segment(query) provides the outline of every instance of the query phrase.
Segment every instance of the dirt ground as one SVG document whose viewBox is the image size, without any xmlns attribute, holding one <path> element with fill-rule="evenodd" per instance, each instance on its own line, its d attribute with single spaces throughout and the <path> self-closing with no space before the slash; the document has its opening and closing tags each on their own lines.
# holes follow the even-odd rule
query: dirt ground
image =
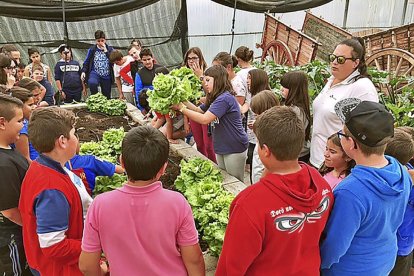
<svg viewBox="0 0 414 276">
<path fill-rule="evenodd" d="M 73 112 L 77 115 L 76 127 L 76 131 L 78 135 L 81 142 L 92 141 L 97 141 L 102 139 L 102 135 L 104 131 L 110 128 L 118 128 L 123 126 L 125 131 L 129 131 L 132 127 L 137 126 L 137 123 L 132 120 L 127 116 L 111 116 L 101 113 L 94 113 L 90 112 L 86 109 L 74 109 Z"/>
<path fill-rule="evenodd" d="M 123 126 L 125 131 L 127 131 L 136 126 L 139 125 L 127 116 L 110 116 L 103 114 L 90 112 L 86 109 L 77 109 L 73 110 L 77 117 L 76 126 L 76 131 L 81 142 L 93 141 L 97 141 L 101 140 L 104 131 L 110 128 L 118 128 Z M 180 172 L 180 168 L 179 165 L 182 158 L 170 152 L 169 161 L 165 174 L 161 178 L 164 187 L 168 189 L 174 190 L 174 182 Z"/>
</svg>

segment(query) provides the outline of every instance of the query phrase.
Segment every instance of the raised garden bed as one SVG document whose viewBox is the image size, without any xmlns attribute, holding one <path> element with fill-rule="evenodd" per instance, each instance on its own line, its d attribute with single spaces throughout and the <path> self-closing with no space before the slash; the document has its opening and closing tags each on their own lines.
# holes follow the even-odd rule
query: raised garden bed
<svg viewBox="0 0 414 276">
<path fill-rule="evenodd" d="M 76 133 L 78 134 L 80 142 L 98 141 L 102 140 L 103 133 L 110 128 L 117 128 L 123 127 L 126 132 L 139 124 L 132 120 L 127 116 L 110 116 L 100 113 L 91 112 L 84 108 L 83 108 L 73 110 L 77 117 L 76 128 Z M 170 150 L 169 162 L 165 173 L 160 179 L 166 189 L 174 189 L 174 182 L 180 172 L 179 164 L 182 158 Z"/>
<path fill-rule="evenodd" d="M 201 178 L 199 184 L 191 185 L 197 189 L 186 188 L 182 191 L 188 198 L 188 192 L 192 193 L 195 191 L 198 195 L 196 199 L 205 202 L 206 196 L 213 200 L 200 204 L 194 204 L 194 197 L 190 200 L 194 214 L 202 219 L 201 224 L 197 223 L 198 232 L 202 234 L 206 231 L 206 236 L 209 240 L 209 245 L 212 241 L 214 249 L 219 249 L 221 242 L 214 240 L 219 236 L 224 235 L 224 231 L 216 232 L 217 226 L 221 223 L 227 224 L 223 219 L 227 221 L 227 215 L 222 215 L 229 212 L 222 213 L 220 205 L 225 206 L 229 205 L 231 201 L 226 200 L 225 190 L 231 194 L 235 195 L 245 188 L 245 184 L 239 181 L 232 176 L 228 175 L 225 171 L 221 171 L 222 177 L 222 181 L 215 184 L 217 193 L 214 190 L 198 192 L 199 189 L 204 189 L 205 185 L 207 179 Z M 107 143 L 98 149 L 105 151 L 108 147 L 119 153 L 120 147 L 119 138 L 123 136 L 117 135 L 118 129 L 122 125 L 126 132 L 131 128 L 140 124 L 142 125 L 148 122 L 134 105 L 127 104 L 126 112 L 128 116 L 109 116 L 99 113 L 93 113 L 86 111 L 86 104 L 78 104 L 64 107 L 75 111 L 79 117 L 77 127 L 81 142 L 96 141 L 102 139 L 102 143 L 109 139 L 109 143 Z M 174 182 L 181 170 L 179 165 L 181 160 L 192 161 L 196 157 L 202 160 L 208 160 L 189 145 L 182 141 L 177 144 L 170 144 L 170 149 L 169 164 L 165 175 L 161 179 L 165 188 L 176 190 Z M 205 252 L 204 257 L 206 265 L 206 275 L 214 275 L 217 259 L 209 253 L 215 255 L 220 251 L 215 250 L 211 251 Z M 203 252 L 208 246 L 201 236 L 200 242 Z M 103 134 L 107 128 L 112 128 L 111 135 Z M 185 173 L 194 172 L 197 174 L 198 169 L 191 169 Z M 217 165 L 212 166 L 216 168 L 218 170 Z M 220 215 L 220 219 L 215 217 Z M 114 135 L 116 141 L 114 144 Z M 113 156 L 113 162 L 116 162 Z M 212 161 L 203 161 L 209 163 Z M 125 179 L 119 183 L 125 182 Z M 224 201 L 228 202 L 223 205 Z"/>
</svg>

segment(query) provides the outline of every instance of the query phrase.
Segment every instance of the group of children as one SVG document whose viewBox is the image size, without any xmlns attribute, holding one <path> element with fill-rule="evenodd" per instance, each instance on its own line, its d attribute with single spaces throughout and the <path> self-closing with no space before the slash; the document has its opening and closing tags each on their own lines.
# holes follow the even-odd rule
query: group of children
<svg viewBox="0 0 414 276">
<path fill-rule="evenodd" d="M 9 95 L 0 94 L 0 172 L 5 181 L 0 185 L 1 219 L 0 227 L 1 239 L 1 255 L 0 262 L 3 275 L 66 275 L 96 275 L 108 268 L 100 265 L 102 249 L 111 265 L 111 273 L 115 275 L 134 275 L 139 267 L 139 273 L 143 275 L 163 275 L 167 274 L 180 275 L 202 275 L 204 271 L 204 262 L 198 242 L 198 236 L 190 206 L 181 194 L 164 189 L 158 180 L 166 168 L 169 151 L 169 143 L 163 134 L 149 126 L 137 127 L 128 132 L 122 143 L 121 165 L 127 171 L 128 182 L 122 189 L 99 196 L 93 201 L 81 179 L 65 166 L 76 155 L 78 148 L 78 139 L 75 132 L 75 115 L 70 111 L 56 107 L 39 108 L 33 111 L 28 128 L 31 143 L 39 153 L 38 158 L 30 163 L 20 154 L 10 146 L 18 140 L 20 130 L 23 126 L 23 102 Z M 136 260 L 132 262 L 124 262 L 131 257 Z"/>
<path fill-rule="evenodd" d="M 156 115 L 152 126 L 137 127 L 128 132 L 122 143 L 121 166 L 101 162 L 93 157 L 79 156 L 79 142 L 75 133 L 73 113 L 56 107 L 38 108 L 34 106 L 47 105 L 49 69 L 40 62 L 35 52 L 27 72 L 35 79 L 23 78 L 14 86 L 3 86 L 0 96 L 0 172 L 5 180 L 0 186 L 0 263 L 5 275 L 96 275 L 107 272 L 108 266 L 100 257 L 103 251 L 114 275 L 204 275 L 204 264 L 190 207 L 182 195 L 163 189 L 159 179 L 166 169 L 169 141 L 185 137 L 191 129 L 200 151 L 232 175 L 243 181 L 246 159 L 251 165 L 251 186 L 240 193 L 230 206 L 230 217 L 216 275 L 377 275 L 409 275 L 413 257 L 414 238 L 413 177 L 414 137 L 412 127 L 395 128 L 392 116 L 381 104 L 350 98 L 338 102 L 334 110 L 343 123 L 343 128 L 327 139 L 324 165 L 318 170 L 308 164 L 312 121 L 306 75 L 299 71 L 287 72 L 281 79 L 281 102 L 270 88 L 267 73 L 250 65 L 253 52 L 245 47 L 238 48 L 235 57 L 221 51 L 213 60 L 213 65 L 207 68 L 200 49 L 194 47 L 187 51 L 183 63 L 202 79 L 205 96 L 199 105 L 187 102 L 171 106 L 182 118 Z M 104 32 L 96 31 L 96 45 L 89 49 L 83 68 L 69 63 L 70 51 L 63 47 L 59 69 L 76 72 L 81 83 L 86 82 L 91 90 L 97 91 L 99 84 L 106 97 L 114 75 L 120 97 L 137 104 L 143 113 L 149 112 L 145 89 L 152 88 L 152 81 L 157 73 L 168 73 L 165 68 L 155 63 L 151 51 L 131 43 L 128 57 L 107 45 Z M 94 175 L 109 175 L 126 171 L 128 182 L 120 189 L 92 198 Z M 84 84 L 65 91 L 66 76 L 62 96 L 66 98 L 85 89 Z M 165 121 L 165 135 L 155 129 L 162 126 Z M 241 69 L 237 74 L 233 69 L 238 65 Z"/>
</svg>

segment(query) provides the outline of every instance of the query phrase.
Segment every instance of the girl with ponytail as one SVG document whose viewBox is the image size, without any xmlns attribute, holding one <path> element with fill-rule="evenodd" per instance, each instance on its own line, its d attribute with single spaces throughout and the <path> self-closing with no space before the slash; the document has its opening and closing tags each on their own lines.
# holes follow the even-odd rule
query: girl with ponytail
<svg viewBox="0 0 414 276">
<path fill-rule="evenodd" d="M 342 123 L 335 113 L 334 107 L 337 102 L 347 98 L 357 98 L 363 101 L 369 101 L 378 102 L 379 100 L 376 89 L 367 72 L 367 67 L 365 61 L 365 52 L 364 41 L 360 38 L 355 37 L 343 41 L 337 45 L 333 53 L 329 55 L 331 71 L 332 76 L 327 81 L 326 85 L 313 102 L 313 131 L 311 140 L 310 159 L 310 163 L 319 169 L 324 160 L 324 150 L 328 137 L 342 128 Z"/>
</svg>

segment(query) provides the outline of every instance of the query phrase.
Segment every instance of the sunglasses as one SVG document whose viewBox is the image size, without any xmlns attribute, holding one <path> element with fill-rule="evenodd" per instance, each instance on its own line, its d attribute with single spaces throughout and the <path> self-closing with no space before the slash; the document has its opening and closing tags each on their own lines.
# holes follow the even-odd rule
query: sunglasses
<svg viewBox="0 0 414 276">
<path fill-rule="evenodd" d="M 197 60 L 200 58 L 196 57 L 189 57 L 186 59 L 191 60 Z"/>
<path fill-rule="evenodd" d="M 9 66 L 4 68 L 11 70 L 17 69 L 16 68 L 16 66 Z"/>
<path fill-rule="evenodd" d="M 337 132 L 337 135 L 340 140 L 342 137 L 348 138 L 351 137 L 347 135 L 342 132 L 342 130 L 341 130 Z"/>
<path fill-rule="evenodd" d="M 343 56 L 337 56 L 333 54 L 330 54 L 328 57 L 330 62 L 334 62 L 336 59 L 338 64 L 343 64 L 347 61 L 345 60 L 351 60 L 355 61 L 357 59 L 355 58 L 347 58 Z"/>
</svg>

